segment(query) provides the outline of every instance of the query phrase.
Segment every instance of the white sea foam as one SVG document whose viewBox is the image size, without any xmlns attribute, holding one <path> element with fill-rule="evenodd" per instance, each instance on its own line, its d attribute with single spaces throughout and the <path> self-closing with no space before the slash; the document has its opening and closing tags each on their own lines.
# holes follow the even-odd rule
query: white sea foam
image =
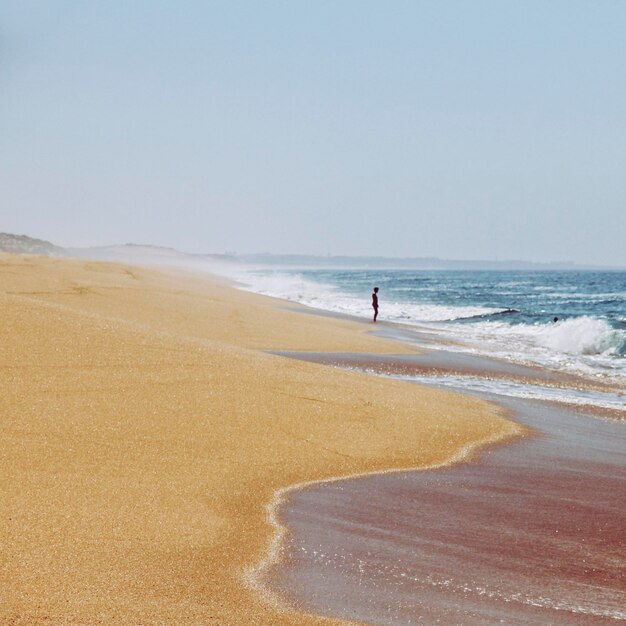
<svg viewBox="0 0 626 626">
<path fill-rule="evenodd" d="M 494 321 L 487 321 L 470 324 L 446 324 L 426 327 L 429 331 L 464 344 L 458 349 L 480 354 L 493 355 L 523 363 L 538 364 L 553 369 L 563 370 L 596 378 L 601 377 L 612 379 L 617 383 L 626 382 L 626 359 L 623 355 L 626 348 L 626 331 L 612 328 L 605 320 L 589 317 L 580 317 L 548 324 L 510 324 Z"/>
<path fill-rule="evenodd" d="M 594 378 L 601 377 L 626 385 L 626 331 L 612 328 L 606 320 L 587 316 L 540 324 L 513 324 L 493 319 L 480 320 L 470 323 L 458 323 L 459 320 L 475 317 L 487 317 L 507 310 L 477 306 L 460 306 L 395 302 L 385 299 L 382 309 L 384 320 L 412 325 L 460 344 L 456 349 L 478 354 L 496 356 L 522 363 L 537 364 L 550 368 L 580 374 Z M 275 271 L 242 272 L 234 277 L 245 289 L 299 303 L 315 308 L 366 318 L 372 314 L 368 295 L 359 297 L 341 292 L 335 285 L 309 280 L 300 273 Z"/>
<path fill-rule="evenodd" d="M 621 354 L 626 344 L 626 332 L 614 329 L 604 320 L 586 316 L 551 323 L 539 324 L 510 324 L 494 321 L 478 322 L 469 326 L 459 327 L 457 333 L 482 340 L 498 337 L 505 340 L 509 346 L 514 344 L 521 348 L 525 346 L 570 355 L 595 355 L 612 356 Z"/>
<path fill-rule="evenodd" d="M 609 392 L 600 392 L 581 389 L 562 388 L 522 383 L 496 378 L 451 375 L 447 376 L 393 375 L 389 377 L 460 390 L 466 390 L 503 396 L 533 400 L 538 400 L 572 404 L 583 407 L 598 407 L 626 412 L 626 395 Z"/>
<path fill-rule="evenodd" d="M 614 329 L 604 320 L 585 316 L 544 326 L 536 333 L 536 340 L 538 344 L 547 347 L 553 351 L 571 354 L 606 355 L 619 355 L 626 344 L 626 332 Z"/>
<path fill-rule="evenodd" d="M 372 312 L 368 295 L 361 297 L 352 296 L 341 292 L 333 285 L 310 281 L 299 274 L 282 272 L 264 273 L 249 272 L 235 276 L 245 289 L 291 301 L 315 308 L 361 317 L 369 317 Z M 455 306 L 385 301 L 385 320 L 408 323 L 446 321 L 469 318 L 501 312 L 502 309 L 477 306 Z"/>
</svg>

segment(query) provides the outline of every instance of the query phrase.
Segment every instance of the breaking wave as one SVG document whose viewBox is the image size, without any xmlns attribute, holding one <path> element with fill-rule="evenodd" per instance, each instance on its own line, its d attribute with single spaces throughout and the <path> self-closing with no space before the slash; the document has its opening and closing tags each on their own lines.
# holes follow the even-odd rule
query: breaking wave
<svg viewBox="0 0 626 626">
<path fill-rule="evenodd" d="M 606 320 L 585 316 L 546 324 L 508 324 L 504 322 L 489 321 L 479 322 L 465 327 L 468 338 L 473 336 L 481 340 L 488 338 L 504 342 L 510 346 L 530 346 L 552 352 L 573 355 L 623 356 L 626 351 L 626 331 L 612 328 Z M 465 329 L 459 329 L 460 333 Z"/>
<path fill-rule="evenodd" d="M 249 272 L 235 277 L 242 283 L 244 288 L 262 294 L 276 297 L 308 306 L 334 312 L 361 317 L 370 317 L 371 311 L 369 296 L 359 297 L 343 293 L 334 285 L 311 281 L 296 273 L 270 272 Z M 512 313 L 512 309 L 503 309 L 480 306 L 458 306 L 438 304 L 426 304 L 385 301 L 385 320 L 406 323 L 454 321 L 464 319 L 487 317 L 493 315 Z"/>
<path fill-rule="evenodd" d="M 620 327 L 626 320 L 622 315 L 614 318 L 617 328 L 612 327 L 607 319 L 589 315 L 577 315 L 555 322 L 521 322 L 527 314 L 526 309 L 484 306 L 470 301 L 463 305 L 452 303 L 430 303 L 417 300 L 393 301 L 389 297 L 394 291 L 403 291 L 403 284 L 387 283 L 384 304 L 384 320 L 411 325 L 440 336 L 445 341 L 454 340 L 459 350 L 507 359 L 595 377 L 599 376 L 626 382 L 626 330 Z M 299 272 L 261 270 L 244 272 L 232 277 L 241 282 L 241 288 L 319 309 L 369 319 L 372 314 L 369 293 L 354 294 L 336 284 L 324 281 L 323 275 L 314 280 Z M 366 277 L 368 283 L 375 284 L 381 278 L 374 273 Z M 437 290 L 445 290 L 446 285 L 438 284 Z M 351 284 L 359 279 L 349 276 Z M 598 295 L 607 297 L 608 291 Z"/>
<path fill-rule="evenodd" d="M 438 327 L 428 326 L 430 330 L 464 344 L 469 352 L 501 357 L 523 363 L 538 364 L 553 369 L 563 370 L 595 377 L 599 376 L 626 380 L 626 330 L 612 328 L 606 320 L 587 316 L 583 316 L 546 324 L 510 324 L 503 321 L 480 321 L 468 324 L 445 324 Z"/>
<path fill-rule="evenodd" d="M 626 351 L 626 331 L 614 329 L 604 320 L 586 316 L 577 318 L 566 320 L 541 328 L 537 333 L 536 339 L 537 343 L 555 351 L 570 354 L 593 355 L 608 355 L 623 356 Z"/>
</svg>

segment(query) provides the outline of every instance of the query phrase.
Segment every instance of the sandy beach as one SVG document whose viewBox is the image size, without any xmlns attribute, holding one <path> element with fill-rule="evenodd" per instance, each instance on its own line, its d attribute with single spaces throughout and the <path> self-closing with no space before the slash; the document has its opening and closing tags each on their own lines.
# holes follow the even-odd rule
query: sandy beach
<svg viewBox="0 0 626 626">
<path fill-rule="evenodd" d="M 244 574 L 266 557 L 276 531 L 265 510 L 278 490 L 307 481 L 445 463 L 473 445 L 511 436 L 521 431 L 495 407 L 477 399 L 267 354 L 268 350 L 397 354 L 412 350 L 400 343 L 370 335 L 371 325 L 287 311 L 283 302 L 239 291 L 217 279 L 106 263 L 8 255 L 0 256 L 0 309 L 2 317 L 1 468 L 2 479 L 0 624 L 223 624 L 317 624 L 331 621 L 274 606 Z"/>
</svg>

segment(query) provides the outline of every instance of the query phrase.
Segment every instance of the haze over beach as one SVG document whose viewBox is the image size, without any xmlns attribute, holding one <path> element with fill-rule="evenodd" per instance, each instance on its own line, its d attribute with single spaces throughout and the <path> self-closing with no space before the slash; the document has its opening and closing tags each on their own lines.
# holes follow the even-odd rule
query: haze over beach
<svg viewBox="0 0 626 626">
<path fill-rule="evenodd" d="M 626 85 L 617 78 L 626 64 L 626 5 L 612 2 L 393 2 L 141 2 L 133 3 L 22 2 L 0 7 L 0 335 L 0 473 L 0 625 L 344 624 L 482 626 L 486 624 L 584 626 L 625 622 L 626 495 Z"/>
<path fill-rule="evenodd" d="M 2 67 L 1 144 L 2 230 L 50 240 L 62 246 L 90 246 L 126 242 L 149 243 L 198 253 L 231 251 L 331 255 L 561 261 L 626 267 L 623 166 L 626 156 L 626 86 L 619 79 L 626 53 L 623 35 L 626 9 L 620 2 L 549 2 L 394 2 L 392 8 L 375 2 L 189 2 L 175 5 L 162 2 L 110 3 L 89 6 L 63 1 L 47 3 L 7 3 L 0 9 Z"/>
</svg>

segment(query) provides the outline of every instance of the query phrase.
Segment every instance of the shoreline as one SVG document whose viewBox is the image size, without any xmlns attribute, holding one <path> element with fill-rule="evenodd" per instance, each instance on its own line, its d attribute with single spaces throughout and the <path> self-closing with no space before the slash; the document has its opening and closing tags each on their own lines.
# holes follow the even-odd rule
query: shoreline
<svg viewBox="0 0 626 626">
<path fill-rule="evenodd" d="M 496 447 L 479 448 L 478 459 L 433 472 L 410 472 L 387 477 L 383 474 L 346 480 L 338 491 L 329 484 L 319 484 L 294 495 L 283 507 L 283 519 L 293 532 L 284 563 L 273 571 L 273 585 L 294 597 L 308 610 L 340 618 L 350 615 L 379 625 L 421 623 L 425 614 L 430 622 L 477 626 L 494 620 L 509 623 L 610 624 L 626 616 L 620 609 L 619 567 L 614 559 L 626 547 L 620 537 L 626 518 L 607 504 L 626 491 L 624 465 L 620 458 L 624 437 L 623 423 L 610 419 L 598 426 L 591 415 L 539 402 L 480 394 L 484 398 L 514 412 L 513 419 L 534 433 Z M 391 510 L 401 517 L 398 501 L 410 503 L 415 499 L 429 503 L 405 512 L 401 527 L 386 511 Z M 443 521 L 450 506 L 464 512 L 458 520 Z M 372 370 L 388 365 L 389 358 L 372 358 Z M 457 557 L 448 567 L 442 566 L 456 550 Z M 441 534 L 431 531 L 443 523 L 447 531 Z M 562 501 L 569 505 L 561 512 L 557 503 Z M 329 365 L 335 355 L 325 355 Z M 412 557 L 410 546 L 420 554 Z"/>
<path fill-rule="evenodd" d="M 263 558 L 274 534 L 265 509 L 277 490 L 289 485 L 399 468 L 437 465 L 477 441 L 512 436 L 521 431 L 493 405 L 452 393 L 421 389 L 400 381 L 380 380 L 270 355 L 267 351 L 352 351 L 383 354 L 416 353 L 414 348 L 368 334 L 370 325 L 285 311 L 281 301 L 236 290 L 209 276 L 187 277 L 178 272 L 109 263 L 0 255 L 0 275 L 6 378 L 2 397 L 3 433 L 9 439 L 0 461 L 6 480 L 2 490 L 7 512 L 0 521 L 7 565 L 0 575 L 7 594 L 0 602 L 0 614 L 7 624 L 154 622 L 159 623 L 316 624 L 329 622 L 326 617 L 278 612 L 241 581 L 242 570 Z"/>
<path fill-rule="evenodd" d="M 274 531 L 266 554 L 259 563 L 245 568 L 243 576 L 246 583 L 280 611 L 298 613 L 295 598 L 287 599 L 276 590 L 272 589 L 265 579 L 272 568 L 281 568 L 282 554 L 285 548 L 284 542 L 291 531 L 289 526 L 280 520 L 280 509 L 288 505 L 288 499 L 298 493 L 314 487 L 322 487 L 336 483 L 393 474 L 404 474 L 408 472 L 427 472 L 444 468 L 449 468 L 459 464 L 470 462 L 475 456 L 496 445 L 505 445 L 511 441 L 526 437 L 533 433 L 530 429 L 520 426 L 518 422 L 511 420 L 520 428 L 510 433 L 472 442 L 444 461 L 430 465 L 420 466 L 401 467 L 362 472 L 300 482 L 276 489 L 271 500 L 266 506 L 267 519 Z M 331 619 L 336 619 L 331 616 L 322 616 Z M 315 613 L 311 617 L 318 617 Z"/>
<path fill-rule="evenodd" d="M 501 302 L 484 305 L 480 299 L 473 303 L 455 302 L 437 298 L 415 303 L 405 299 L 393 286 L 393 280 L 405 280 L 399 270 L 372 270 L 371 280 L 391 280 L 387 315 L 380 320 L 387 330 L 382 334 L 389 337 L 397 334 L 413 346 L 421 348 L 446 348 L 461 354 L 494 359 L 562 374 L 567 372 L 574 378 L 584 378 L 587 384 L 623 387 L 626 377 L 623 358 L 624 322 L 614 311 L 594 308 L 583 315 L 580 309 L 561 311 L 559 324 L 553 324 L 552 316 L 546 320 L 534 304 L 534 296 L 505 290 L 500 294 Z M 328 277 L 324 272 L 312 270 L 310 277 L 306 270 L 285 269 L 284 274 L 277 270 L 249 270 L 245 289 L 284 298 L 286 303 L 300 303 L 311 308 L 313 314 L 364 321 L 368 319 L 367 290 L 363 276 L 356 271 L 353 280 L 331 270 Z M 501 309 L 474 316 L 467 309 L 471 306 Z M 512 305 L 508 298 L 517 296 L 524 299 L 525 304 L 515 303 L 525 311 L 503 307 Z M 545 305 L 548 309 L 562 302 L 552 302 L 558 295 L 550 294 Z M 440 280 L 442 292 L 446 290 L 446 280 Z M 438 282 L 431 275 L 424 280 Z M 450 308 L 442 313 L 433 309 Z M 591 295 L 591 304 L 599 301 Z M 511 319 L 505 312 L 515 314 Z M 451 289 L 457 288 L 453 280 Z"/>
<path fill-rule="evenodd" d="M 326 365 L 342 369 L 372 374 L 392 379 L 422 384 L 431 387 L 461 391 L 471 396 L 489 393 L 498 396 L 551 402 L 575 409 L 591 412 L 599 416 L 620 420 L 626 419 L 620 389 L 614 386 L 589 383 L 586 379 L 550 372 L 541 372 L 538 368 L 516 365 L 503 361 L 481 357 L 472 358 L 446 350 L 421 350 L 418 354 L 374 355 L 350 353 L 274 352 L 278 355 Z M 515 388 L 564 393 L 554 397 L 520 396 L 497 389 L 499 384 L 508 384 Z M 481 388 L 472 387 L 472 382 L 489 381 L 489 387 Z M 447 385 L 442 381 L 458 381 Z M 589 397 L 579 396 L 586 393 Z M 566 397 L 568 391 L 571 397 Z"/>
</svg>

